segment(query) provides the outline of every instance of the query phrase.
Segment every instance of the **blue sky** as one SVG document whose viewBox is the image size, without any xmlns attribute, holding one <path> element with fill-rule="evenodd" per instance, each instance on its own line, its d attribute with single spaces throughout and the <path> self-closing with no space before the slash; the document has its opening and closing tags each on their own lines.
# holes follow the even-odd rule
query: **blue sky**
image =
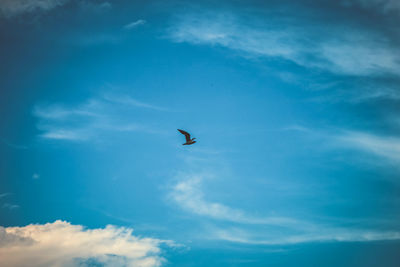
<svg viewBox="0 0 400 267">
<path fill-rule="evenodd" d="M 2 266 L 88 266 L 397 266 L 399 261 L 400 237 L 399 213 L 400 205 L 400 121 L 399 117 L 400 83 L 400 2 L 394 0 L 292 1 L 173 1 L 5 0 L 0 3 L 0 155 L 0 262 Z M 181 146 L 185 139 L 176 128 L 188 130 L 198 142 L 191 146 Z"/>
</svg>

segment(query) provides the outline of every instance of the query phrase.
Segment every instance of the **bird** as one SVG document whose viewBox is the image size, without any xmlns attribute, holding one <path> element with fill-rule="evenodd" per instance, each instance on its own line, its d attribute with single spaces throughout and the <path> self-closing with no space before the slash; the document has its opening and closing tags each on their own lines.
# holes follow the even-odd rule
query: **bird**
<svg viewBox="0 0 400 267">
<path fill-rule="evenodd" d="M 184 135 L 185 135 L 186 141 L 187 142 L 181 145 L 191 145 L 197 142 L 193 140 L 197 139 L 195 138 L 190 138 L 190 134 L 187 132 L 183 130 L 179 129 L 177 129 L 178 131 Z"/>
</svg>

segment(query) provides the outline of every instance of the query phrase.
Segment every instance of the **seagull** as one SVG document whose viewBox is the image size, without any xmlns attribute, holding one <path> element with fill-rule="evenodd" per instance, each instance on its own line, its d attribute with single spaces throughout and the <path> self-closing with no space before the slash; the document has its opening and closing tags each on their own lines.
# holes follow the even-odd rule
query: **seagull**
<svg viewBox="0 0 400 267">
<path fill-rule="evenodd" d="M 183 130 L 177 129 L 178 131 L 184 135 L 185 135 L 186 141 L 187 142 L 182 145 L 190 145 L 195 143 L 197 142 L 193 140 L 197 138 L 192 138 L 191 140 L 190 136 L 191 135 L 187 132 Z"/>
</svg>

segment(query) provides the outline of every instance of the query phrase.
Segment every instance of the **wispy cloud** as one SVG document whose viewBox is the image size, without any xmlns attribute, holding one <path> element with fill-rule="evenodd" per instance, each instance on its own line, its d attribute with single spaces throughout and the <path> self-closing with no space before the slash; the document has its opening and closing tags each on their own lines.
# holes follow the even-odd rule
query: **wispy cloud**
<svg viewBox="0 0 400 267">
<path fill-rule="evenodd" d="M 32 175 L 32 179 L 39 179 L 40 177 L 41 176 L 37 173 L 35 173 Z"/>
<path fill-rule="evenodd" d="M 48 11 L 57 7 L 65 4 L 71 0 L 0 0 L 0 16 L 11 17 L 26 13 L 31 13 L 37 11 Z M 110 9 L 112 7 L 111 3 L 106 1 L 103 2 L 99 2 L 87 0 L 83 0 L 78 2 L 80 8 L 93 11 L 98 12 Z"/>
<path fill-rule="evenodd" d="M 397 164 L 400 160 L 400 138 L 395 135 L 374 134 L 366 131 L 353 130 L 342 128 L 319 129 L 311 128 L 299 125 L 289 127 L 284 128 L 290 130 L 297 130 L 314 137 L 316 142 L 321 142 L 325 144 L 329 144 L 328 146 L 324 145 L 320 148 L 327 149 L 341 149 L 348 148 L 357 150 L 365 155 L 368 154 L 373 155 L 383 160 L 378 163 L 384 163 Z M 362 158 L 361 154 L 358 158 Z"/>
<path fill-rule="evenodd" d="M 370 103 L 380 101 L 385 101 L 389 100 L 393 102 L 396 102 L 400 100 L 400 91 L 397 85 L 384 82 L 380 81 L 375 81 L 371 79 L 364 81 L 355 80 L 357 81 L 339 82 L 329 85 L 324 89 L 327 91 L 323 96 L 319 97 L 313 98 L 313 101 L 322 101 L 326 103 L 334 103 L 343 102 L 351 104 L 357 104 Z M 319 85 L 311 84 L 310 87 L 315 89 Z"/>
<path fill-rule="evenodd" d="M 11 195 L 11 193 L 7 193 L 9 192 L 5 193 L 1 193 L 0 195 L 0 199 L 1 198 Z"/>
<path fill-rule="evenodd" d="M 19 208 L 19 205 L 8 203 L 4 203 L 2 206 L 2 208 L 12 210 Z M 10 193 L 8 192 L 5 193 L 1 193 L 0 195 L 0 199 L 5 198 L 13 194 Z"/>
<path fill-rule="evenodd" d="M 141 25 L 143 25 L 147 22 L 145 20 L 139 19 L 139 20 L 129 23 L 124 26 L 124 29 L 130 30 L 137 27 Z"/>
<path fill-rule="evenodd" d="M 0 15 L 8 17 L 14 16 L 19 14 L 32 12 L 38 10 L 42 10 L 46 11 L 65 4 L 69 0 L 2 0 L 0 3 Z"/>
<path fill-rule="evenodd" d="M 201 238 L 221 240 L 238 243 L 269 245 L 286 245 L 310 242 L 365 242 L 381 240 L 400 240 L 400 232 L 392 230 L 372 229 L 359 227 L 355 222 L 347 227 L 338 226 L 334 221 L 329 221 L 309 220 L 305 219 L 276 216 L 272 217 L 264 216 L 254 216 L 247 211 L 231 207 L 215 201 L 208 201 L 202 185 L 206 179 L 204 174 L 192 175 L 179 174 L 179 181 L 171 189 L 169 197 L 181 208 L 188 213 L 195 214 L 204 218 L 213 219 L 211 224 L 207 221 L 203 225 L 205 230 L 197 237 Z"/>
<path fill-rule="evenodd" d="M 388 240 L 400 240 L 400 232 L 392 231 L 382 231 L 363 229 L 326 228 L 318 228 L 311 232 L 300 234 L 281 234 L 277 236 L 268 237 L 268 234 L 239 228 L 229 227 L 231 228 L 214 228 L 210 233 L 211 236 L 216 239 L 239 243 L 250 244 L 273 245 L 286 245 L 302 243 L 317 242 L 366 242 Z"/>
<path fill-rule="evenodd" d="M 341 144 L 364 151 L 375 155 L 381 157 L 386 160 L 396 163 L 400 162 L 400 138 L 387 136 L 383 136 L 375 135 L 363 132 L 353 131 L 345 131 L 345 133 L 337 137 L 337 138 Z"/>
<path fill-rule="evenodd" d="M 303 226 L 303 222 L 285 217 L 259 217 L 253 216 L 239 209 L 232 208 L 221 203 L 207 201 L 202 190 L 202 183 L 205 178 L 204 175 L 188 175 L 182 174 L 180 180 L 177 184 L 173 186 L 170 196 L 174 202 L 178 204 L 182 208 L 187 211 L 196 214 L 209 217 L 215 219 L 247 224 L 254 224 L 277 225 L 281 226 L 294 225 Z"/>
<path fill-rule="evenodd" d="M 383 35 L 360 28 L 355 29 L 346 27 L 340 24 L 334 25 L 324 25 L 316 26 L 300 19 L 285 19 L 273 13 L 261 14 L 254 12 L 246 16 L 223 12 L 199 11 L 192 14 L 180 15 L 169 29 L 169 38 L 176 42 L 186 42 L 201 45 L 208 45 L 226 47 L 248 58 L 266 58 L 286 60 L 307 68 L 325 70 L 336 74 L 353 75 L 378 75 L 385 73 L 400 74 L 400 59 L 397 49 L 391 45 L 388 39 Z M 259 18 L 267 16 L 267 20 Z"/>
<path fill-rule="evenodd" d="M 96 1 L 86 0 L 82 0 L 84 1 L 79 1 L 78 3 L 82 9 L 98 13 L 101 12 L 108 10 L 109 10 L 112 8 L 112 4 L 110 2 L 106 1 L 102 2 Z"/>
<path fill-rule="evenodd" d="M 62 140 L 79 141 L 86 140 L 90 137 L 91 133 L 88 132 L 83 130 L 75 129 L 66 130 L 62 129 L 57 129 L 52 126 L 45 126 L 40 128 L 42 131 L 46 131 L 41 135 L 42 138 L 58 140 Z"/>
<path fill-rule="evenodd" d="M 6 209 L 12 210 L 17 209 L 21 206 L 18 205 L 9 203 L 4 203 L 2 207 Z"/>
<path fill-rule="evenodd" d="M 135 107 L 144 108 L 162 111 L 167 111 L 168 109 L 158 106 L 143 102 L 126 95 L 120 95 L 104 94 L 103 97 L 106 100 L 114 103 L 127 105 Z"/>
<path fill-rule="evenodd" d="M 60 140 L 79 141 L 91 140 L 105 133 L 130 132 L 160 133 L 161 131 L 143 123 L 139 123 L 132 119 L 132 114 L 139 110 L 153 110 L 160 111 L 164 110 L 163 108 L 139 101 L 129 96 L 105 95 L 106 96 L 91 99 L 81 104 L 73 106 L 69 106 L 58 104 L 42 105 L 36 105 L 33 110 L 33 114 L 38 120 L 36 127 L 41 131 L 40 137 L 48 139 Z"/>
<path fill-rule="evenodd" d="M 80 266 L 86 262 L 91 262 L 97 265 L 108 266 L 141 266 L 145 267 L 156 266 L 160 266 L 165 260 L 161 255 L 161 246 L 164 244 L 173 246 L 173 242 L 150 238 L 145 238 L 137 237 L 132 235 L 133 230 L 129 228 L 119 227 L 109 225 L 105 228 L 91 229 L 86 229 L 80 225 L 73 225 L 64 221 L 55 221 L 54 223 L 40 224 L 33 224 L 22 227 L 0 227 L 0 255 L 2 266 L 30 266 L 34 267 L 45 266 Z"/>
<path fill-rule="evenodd" d="M 372 8 L 380 10 L 386 13 L 390 11 L 396 11 L 396 12 L 400 11 L 400 2 L 397 0 L 346 0 L 342 2 L 346 5 L 360 5 L 365 8 Z"/>
</svg>

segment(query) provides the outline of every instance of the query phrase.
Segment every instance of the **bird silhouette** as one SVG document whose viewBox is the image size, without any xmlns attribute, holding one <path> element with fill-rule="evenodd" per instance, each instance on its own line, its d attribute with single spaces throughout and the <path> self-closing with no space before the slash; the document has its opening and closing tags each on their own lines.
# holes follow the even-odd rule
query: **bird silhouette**
<svg viewBox="0 0 400 267">
<path fill-rule="evenodd" d="M 185 135 L 186 141 L 187 142 L 182 145 L 191 145 L 195 143 L 197 142 L 193 140 L 197 138 L 191 138 L 189 133 L 183 130 L 179 129 L 177 129 L 178 131 L 184 135 Z"/>
</svg>

